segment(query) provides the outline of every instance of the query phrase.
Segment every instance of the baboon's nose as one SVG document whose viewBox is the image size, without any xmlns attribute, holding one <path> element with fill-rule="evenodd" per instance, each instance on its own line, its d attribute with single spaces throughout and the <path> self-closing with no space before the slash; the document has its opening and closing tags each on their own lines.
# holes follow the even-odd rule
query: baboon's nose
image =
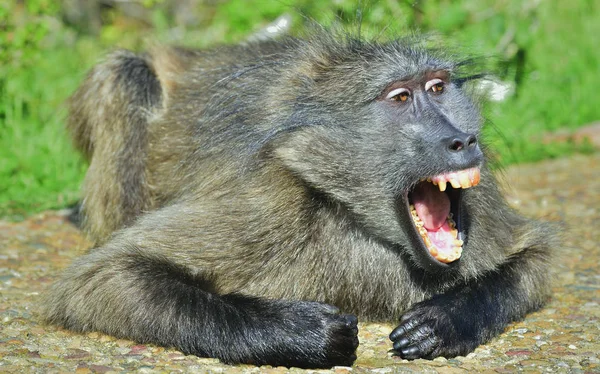
<svg viewBox="0 0 600 374">
<path fill-rule="evenodd" d="M 477 144 L 477 137 L 472 134 L 460 134 L 462 135 L 452 137 L 448 139 L 448 149 L 453 152 L 458 152 L 463 150 L 467 150 L 475 148 Z"/>
</svg>

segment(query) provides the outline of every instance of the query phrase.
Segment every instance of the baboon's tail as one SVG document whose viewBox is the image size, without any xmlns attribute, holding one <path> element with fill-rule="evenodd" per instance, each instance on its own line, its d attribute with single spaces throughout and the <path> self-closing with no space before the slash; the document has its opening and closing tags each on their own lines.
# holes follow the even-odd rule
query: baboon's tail
<svg viewBox="0 0 600 374">
<path fill-rule="evenodd" d="M 109 56 L 105 61 L 93 68 L 82 85 L 70 99 L 70 112 L 68 127 L 76 145 L 91 162 L 84 183 L 82 205 L 83 226 L 88 232 L 92 240 L 101 243 L 115 230 L 131 222 L 140 212 L 149 208 L 151 204 L 151 198 L 147 181 L 148 175 L 147 169 L 148 123 L 150 119 L 162 106 L 162 92 L 161 85 L 148 56 L 140 56 L 128 51 L 117 51 Z"/>
</svg>

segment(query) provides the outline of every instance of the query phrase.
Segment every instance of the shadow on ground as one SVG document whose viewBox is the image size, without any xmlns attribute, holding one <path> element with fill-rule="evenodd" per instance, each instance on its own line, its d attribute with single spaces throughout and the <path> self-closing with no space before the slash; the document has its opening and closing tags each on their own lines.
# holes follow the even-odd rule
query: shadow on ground
<svg viewBox="0 0 600 374">
<path fill-rule="evenodd" d="M 441 372 L 445 373 L 490 371 L 501 372 L 527 371 L 576 372 L 600 372 L 600 277 L 599 272 L 600 252 L 600 153 L 592 156 L 579 156 L 510 168 L 504 172 L 504 178 L 511 187 L 506 189 L 509 201 L 526 215 L 564 223 L 567 229 L 556 278 L 553 298 L 545 308 L 528 316 L 524 321 L 510 325 L 502 335 L 467 356 L 450 359 L 404 361 L 389 355 L 390 342 L 386 339 L 393 325 L 360 323 L 360 344 L 357 363 L 351 368 L 335 368 L 333 372 Z M 35 316 L 35 309 L 41 293 L 53 280 L 58 272 L 85 250 L 87 243 L 61 212 L 47 212 L 18 223 L 0 221 L 0 372 L 12 373 L 61 372 L 93 373 L 142 371 L 146 372 L 285 372 L 285 368 L 222 365 L 218 360 L 186 356 L 177 351 L 118 339 L 96 333 L 82 335 L 39 324 Z"/>
</svg>

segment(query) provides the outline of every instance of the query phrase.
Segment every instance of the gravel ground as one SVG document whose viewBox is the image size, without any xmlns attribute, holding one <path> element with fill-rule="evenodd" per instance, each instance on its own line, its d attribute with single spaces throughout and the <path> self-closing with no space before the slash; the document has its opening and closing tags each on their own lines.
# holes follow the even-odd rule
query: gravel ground
<svg viewBox="0 0 600 374">
<path fill-rule="evenodd" d="M 524 321 L 510 325 L 502 335 L 467 356 L 450 359 L 405 361 L 389 355 L 390 342 L 386 339 L 393 325 L 360 323 L 358 359 L 352 368 L 342 367 L 311 372 L 360 373 L 415 372 L 448 373 L 471 372 L 600 372 L 600 276 L 598 271 L 600 258 L 598 221 L 600 217 L 600 153 L 590 156 L 579 156 L 510 168 L 503 173 L 508 186 L 506 190 L 509 201 L 526 215 L 564 223 L 566 228 L 565 243 L 556 278 L 553 298 L 545 308 L 528 316 Z M 35 312 L 41 293 L 55 278 L 58 271 L 63 268 L 88 245 L 76 228 L 69 224 L 61 212 L 47 212 L 18 223 L 0 221 L 0 373 L 45 373 L 66 372 L 89 373 L 126 372 L 300 372 L 304 370 L 243 365 L 233 366 L 223 365 L 217 360 L 186 356 L 174 350 L 117 339 L 97 333 L 80 335 L 38 323 Z"/>
</svg>

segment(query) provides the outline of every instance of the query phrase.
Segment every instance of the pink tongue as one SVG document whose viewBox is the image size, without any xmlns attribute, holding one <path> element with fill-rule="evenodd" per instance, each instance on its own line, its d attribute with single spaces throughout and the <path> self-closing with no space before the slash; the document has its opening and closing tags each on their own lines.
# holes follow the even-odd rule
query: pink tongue
<svg viewBox="0 0 600 374">
<path fill-rule="evenodd" d="M 435 231 L 430 231 L 428 230 L 427 234 L 432 243 L 436 248 L 439 253 L 443 253 L 447 256 L 453 253 L 454 249 L 454 244 L 455 238 L 451 232 L 452 230 L 446 220 L 440 228 Z"/>
<path fill-rule="evenodd" d="M 450 212 L 450 201 L 446 193 L 439 191 L 439 188 L 431 183 L 427 182 L 420 182 L 412 193 L 412 200 L 419 218 L 423 221 L 425 228 L 429 231 L 436 231 L 446 223 L 446 219 Z"/>
</svg>

